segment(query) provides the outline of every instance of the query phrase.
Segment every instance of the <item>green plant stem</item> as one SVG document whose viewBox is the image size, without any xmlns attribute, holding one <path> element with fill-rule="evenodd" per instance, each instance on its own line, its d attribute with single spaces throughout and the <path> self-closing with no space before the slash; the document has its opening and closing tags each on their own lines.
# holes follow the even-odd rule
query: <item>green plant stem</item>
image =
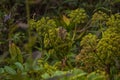
<svg viewBox="0 0 120 80">
<path fill-rule="evenodd" d="M 75 28 L 73 34 L 72 41 L 73 43 L 76 35 L 77 30 L 76 32 L 77 26 L 75 24 Z"/>
<path fill-rule="evenodd" d="M 29 39 L 28 37 L 28 42 L 30 45 L 31 39 L 31 35 L 30 24 L 29 26 L 30 22 L 29 24 L 30 17 L 30 13 L 29 2 L 30 1 L 26 0 L 26 14 L 28 27 L 28 33 Z M 30 48 L 29 51 L 30 55 L 32 53 L 31 46 L 29 45 Z"/>
</svg>

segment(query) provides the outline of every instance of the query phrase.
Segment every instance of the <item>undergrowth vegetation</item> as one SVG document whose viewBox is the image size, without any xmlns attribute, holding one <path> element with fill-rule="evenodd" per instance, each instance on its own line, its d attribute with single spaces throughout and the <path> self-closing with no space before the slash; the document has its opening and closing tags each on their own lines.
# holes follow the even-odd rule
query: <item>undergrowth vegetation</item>
<svg viewBox="0 0 120 80">
<path fill-rule="evenodd" d="M 85 0 L 87 1 L 79 0 L 61 0 L 57 2 L 56 0 L 49 0 L 47 3 L 47 0 L 18 0 L 11 0 L 11 2 L 6 0 L 1 0 L 0 5 L 0 80 L 58 80 L 120 80 L 120 22 L 120 14 L 119 12 L 120 8 L 118 5 L 120 4 L 120 0 L 97 0 L 99 1 L 91 0 Z"/>
</svg>

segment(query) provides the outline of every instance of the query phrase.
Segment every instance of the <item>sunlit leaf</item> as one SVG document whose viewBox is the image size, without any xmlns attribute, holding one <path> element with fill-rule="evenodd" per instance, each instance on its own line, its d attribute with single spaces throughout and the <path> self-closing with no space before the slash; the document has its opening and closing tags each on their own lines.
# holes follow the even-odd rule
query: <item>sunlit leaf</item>
<svg viewBox="0 0 120 80">
<path fill-rule="evenodd" d="M 68 18 L 64 15 L 63 16 L 63 21 L 66 23 L 67 27 L 70 23 L 70 19 Z"/>
<path fill-rule="evenodd" d="M 50 75 L 47 73 L 43 74 L 42 77 L 43 79 L 47 79 L 50 78 Z"/>
<path fill-rule="evenodd" d="M 19 70 L 20 69 L 22 72 L 24 69 L 24 68 L 22 64 L 18 62 L 15 63 L 15 64 Z"/>
</svg>

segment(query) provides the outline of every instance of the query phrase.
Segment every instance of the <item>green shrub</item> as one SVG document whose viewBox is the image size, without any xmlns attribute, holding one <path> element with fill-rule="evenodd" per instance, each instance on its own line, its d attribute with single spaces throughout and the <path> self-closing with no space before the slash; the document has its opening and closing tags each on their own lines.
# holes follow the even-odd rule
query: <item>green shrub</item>
<svg viewBox="0 0 120 80">
<path fill-rule="evenodd" d="M 119 68 L 119 64 L 120 58 L 119 60 L 120 53 L 119 55 L 120 47 L 118 44 L 120 44 L 120 38 L 119 34 L 120 36 L 119 25 L 120 24 L 119 21 L 120 21 L 119 17 L 120 15 L 117 14 L 113 15 L 109 18 L 108 17 L 108 21 L 106 22 L 108 29 L 105 30 L 102 34 L 102 38 L 100 38 L 100 39 L 95 36 L 97 35 L 89 34 L 84 37 L 83 38 L 80 44 L 81 44 L 82 48 L 79 55 L 76 58 L 79 63 L 80 61 L 81 67 L 81 69 L 83 65 L 83 69 L 88 70 L 86 71 L 91 71 L 99 69 L 102 70 L 106 71 L 106 73 L 107 73 L 111 76 L 113 76 L 118 73 Z"/>
</svg>

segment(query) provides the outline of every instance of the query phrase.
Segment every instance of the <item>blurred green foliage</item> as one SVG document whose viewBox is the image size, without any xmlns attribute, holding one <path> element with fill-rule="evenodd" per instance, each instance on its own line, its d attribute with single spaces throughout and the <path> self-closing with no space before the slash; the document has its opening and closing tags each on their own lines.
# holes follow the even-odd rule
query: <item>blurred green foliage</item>
<svg viewBox="0 0 120 80">
<path fill-rule="evenodd" d="M 15 79 L 22 80 L 120 80 L 120 51 L 120 11 L 119 3 L 120 5 L 120 0 L 58 0 L 60 1 L 52 0 L 1 0 L 0 3 L 0 79 L 3 80 L 17 80 Z"/>
</svg>

